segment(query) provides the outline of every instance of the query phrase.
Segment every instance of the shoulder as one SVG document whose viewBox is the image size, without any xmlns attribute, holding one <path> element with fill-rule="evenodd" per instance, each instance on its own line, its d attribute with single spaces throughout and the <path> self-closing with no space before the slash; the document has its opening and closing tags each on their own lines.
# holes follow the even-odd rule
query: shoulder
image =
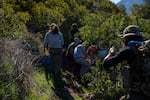
<svg viewBox="0 0 150 100">
<path fill-rule="evenodd" d="M 135 53 L 134 50 L 135 49 L 137 48 L 133 46 L 128 46 L 126 47 L 121 50 L 120 51 L 118 54 L 123 55 L 133 55 Z"/>
<path fill-rule="evenodd" d="M 74 45 L 74 42 L 73 42 L 69 44 L 68 47 L 68 48 Z"/>
<path fill-rule="evenodd" d="M 81 44 L 77 45 L 77 47 L 84 47 L 82 46 L 84 45 Z"/>
<path fill-rule="evenodd" d="M 46 37 L 49 33 L 50 32 L 46 32 L 45 36 L 46 34 Z"/>
<path fill-rule="evenodd" d="M 80 44 L 76 47 L 79 49 L 84 51 L 85 49 L 85 47 L 81 44 Z"/>
<path fill-rule="evenodd" d="M 59 32 L 60 35 L 63 35 L 61 34 L 63 33 Z"/>
<path fill-rule="evenodd" d="M 47 36 L 53 33 L 49 31 L 46 33 L 46 37 Z"/>
<path fill-rule="evenodd" d="M 62 36 L 63 36 L 63 35 L 60 31 L 58 34 Z"/>
</svg>

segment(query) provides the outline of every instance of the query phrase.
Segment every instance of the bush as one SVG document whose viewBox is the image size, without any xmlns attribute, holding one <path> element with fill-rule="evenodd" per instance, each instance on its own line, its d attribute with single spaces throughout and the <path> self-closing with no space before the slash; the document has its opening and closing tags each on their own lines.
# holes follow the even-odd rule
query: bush
<svg viewBox="0 0 150 100">
<path fill-rule="evenodd" d="M 2 62 L 0 66 L 0 76 L 1 78 L 0 83 L 3 83 L 0 86 L 1 90 L 0 91 L 0 97 L 1 99 L 14 100 L 18 99 L 20 100 L 24 100 L 24 96 L 25 96 L 29 95 L 30 87 L 32 83 L 32 76 L 33 62 L 35 57 L 28 52 L 26 50 L 22 49 L 22 45 L 20 41 L 9 41 L 7 42 L 1 42 L 0 47 L 2 47 L 1 50 L 4 51 L 3 54 L 1 54 L 0 53 L 1 57 L 0 61 Z"/>
</svg>

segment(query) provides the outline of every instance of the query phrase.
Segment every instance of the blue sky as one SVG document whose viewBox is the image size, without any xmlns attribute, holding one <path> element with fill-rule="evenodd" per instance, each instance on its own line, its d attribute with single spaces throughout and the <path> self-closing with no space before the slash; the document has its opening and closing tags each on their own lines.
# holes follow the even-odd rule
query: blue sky
<svg viewBox="0 0 150 100">
<path fill-rule="evenodd" d="M 115 3 L 115 4 L 119 2 L 120 1 L 122 0 L 109 0 L 111 1 Z"/>
</svg>

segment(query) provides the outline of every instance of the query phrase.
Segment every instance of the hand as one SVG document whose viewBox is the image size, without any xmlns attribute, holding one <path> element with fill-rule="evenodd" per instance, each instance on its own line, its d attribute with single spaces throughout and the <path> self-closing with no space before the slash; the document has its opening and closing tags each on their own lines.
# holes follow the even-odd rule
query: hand
<svg viewBox="0 0 150 100">
<path fill-rule="evenodd" d="M 112 46 L 109 50 L 109 51 L 108 55 L 103 59 L 105 60 L 114 55 L 115 55 L 116 51 L 114 46 Z"/>
<path fill-rule="evenodd" d="M 112 55 L 114 55 L 116 51 L 114 46 L 112 46 L 109 50 L 109 54 Z"/>
<path fill-rule="evenodd" d="M 46 51 L 44 47 L 43 51 L 43 55 L 46 55 Z"/>
</svg>

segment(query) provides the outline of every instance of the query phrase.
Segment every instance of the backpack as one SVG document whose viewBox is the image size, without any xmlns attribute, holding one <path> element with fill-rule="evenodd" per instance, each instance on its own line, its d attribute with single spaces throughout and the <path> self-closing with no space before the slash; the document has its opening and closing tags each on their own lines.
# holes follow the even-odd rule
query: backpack
<svg viewBox="0 0 150 100">
<path fill-rule="evenodd" d="M 147 41 L 144 41 L 143 45 L 142 45 L 138 47 L 138 51 L 142 60 L 143 66 L 142 65 L 143 69 L 143 73 L 142 77 L 143 75 L 143 80 L 141 88 L 142 92 L 147 95 L 150 96 L 150 40 L 145 40 Z"/>
<path fill-rule="evenodd" d="M 48 55 L 46 56 L 44 56 L 42 60 L 42 65 L 44 66 L 48 66 L 52 64 L 52 60 L 50 56 Z"/>
<path fill-rule="evenodd" d="M 129 73 L 129 76 L 126 81 L 128 81 L 126 85 L 127 85 L 127 89 L 129 85 L 130 90 L 136 92 L 143 92 L 145 95 L 150 96 L 150 40 L 147 40 L 142 42 L 136 41 L 130 41 L 128 44 L 128 46 L 131 46 L 132 51 L 133 49 L 134 54 L 136 54 L 136 57 L 131 65 L 132 69 L 131 67 L 128 73 L 127 71 L 127 76 Z"/>
<path fill-rule="evenodd" d="M 49 56 L 51 55 L 47 55 L 43 57 L 42 62 L 42 66 L 46 68 L 49 72 L 53 72 L 53 62 L 51 57 Z"/>
<path fill-rule="evenodd" d="M 76 46 L 76 45 L 72 43 L 71 46 L 70 44 L 66 53 L 66 56 L 70 59 L 68 60 L 73 60 L 74 59 L 73 56 L 74 50 Z"/>
<path fill-rule="evenodd" d="M 134 45 L 132 48 L 134 53 L 138 56 L 136 57 L 134 63 L 133 61 L 133 65 L 136 65 L 136 68 L 133 69 L 129 76 L 130 76 L 130 80 L 129 81 L 131 82 L 130 87 L 131 90 L 137 92 L 141 91 L 146 95 L 150 96 L 150 40 L 147 40 L 143 42 L 133 41 L 132 41 L 129 43 L 127 44 L 131 46 Z M 135 79 L 135 77 L 137 81 L 138 80 L 136 83 Z"/>
</svg>

